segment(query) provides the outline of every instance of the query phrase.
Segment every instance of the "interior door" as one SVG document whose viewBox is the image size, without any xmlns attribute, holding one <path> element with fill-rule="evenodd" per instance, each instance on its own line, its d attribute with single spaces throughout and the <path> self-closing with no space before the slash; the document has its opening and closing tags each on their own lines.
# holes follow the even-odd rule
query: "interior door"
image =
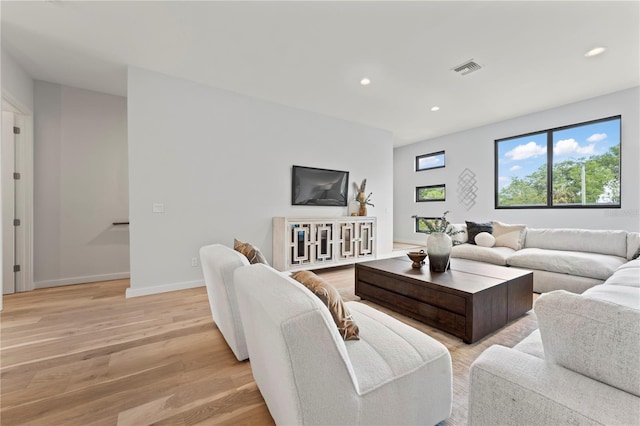
<svg viewBox="0 0 640 426">
<path fill-rule="evenodd" d="M 15 228 L 14 224 L 15 214 L 15 181 L 14 177 L 15 159 L 14 113 L 7 111 L 2 111 L 2 143 L 0 151 L 1 171 L 2 174 L 1 179 L 2 210 L 1 214 L 2 230 L 2 280 L 3 294 L 15 293 L 15 274 L 14 270 L 16 249 L 15 244 Z"/>
</svg>

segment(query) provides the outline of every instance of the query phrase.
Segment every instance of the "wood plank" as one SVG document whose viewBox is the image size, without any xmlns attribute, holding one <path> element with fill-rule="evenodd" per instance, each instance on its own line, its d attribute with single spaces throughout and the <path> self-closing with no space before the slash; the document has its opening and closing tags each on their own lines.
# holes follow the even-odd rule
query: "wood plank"
<svg viewBox="0 0 640 426">
<path fill-rule="evenodd" d="M 4 310 L 0 315 L 0 414 L 3 425 L 114 425 L 140 420 L 137 424 L 197 425 L 226 424 L 274 424 L 252 376 L 249 362 L 237 362 L 211 318 L 206 291 L 203 287 L 130 299 L 123 297 L 129 280 L 115 281 L 59 287 L 4 296 Z M 428 334 L 445 344 L 452 354 L 454 375 L 454 405 L 452 415 L 444 425 L 466 425 L 466 414 L 469 364 L 486 348 L 494 343 L 512 346 L 536 328 L 535 317 L 530 313 L 474 344 L 466 345 L 460 339 L 366 300 L 371 305 Z M 350 266 L 316 271 L 335 286 L 345 300 L 359 300 L 354 291 L 354 267 Z"/>
</svg>

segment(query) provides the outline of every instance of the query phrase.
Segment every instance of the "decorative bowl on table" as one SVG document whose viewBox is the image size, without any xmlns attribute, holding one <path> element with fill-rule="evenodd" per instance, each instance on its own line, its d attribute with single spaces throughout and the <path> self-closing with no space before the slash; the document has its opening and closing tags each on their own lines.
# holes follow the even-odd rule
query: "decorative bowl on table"
<svg viewBox="0 0 640 426">
<path fill-rule="evenodd" d="M 407 255 L 412 261 L 412 268 L 418 269 L 422 268 L 420 267 L 425 264 L 424 260 L 427 256 L 427 253 L 423 250 L 418 251 L 420 252 L 408 252 Z"/>
</svg>

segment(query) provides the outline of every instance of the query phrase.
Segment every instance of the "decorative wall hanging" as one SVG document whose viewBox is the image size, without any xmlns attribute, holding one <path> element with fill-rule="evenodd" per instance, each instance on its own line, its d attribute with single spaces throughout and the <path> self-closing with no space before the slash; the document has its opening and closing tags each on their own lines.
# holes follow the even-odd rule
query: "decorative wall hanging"
<svg viewBox="0 0 640 426">
<path fill-rule="evenodd" d="M 478 187 L 476 185 L 477 182 L 475 173 L 467 168 L 458 176 L 458 187 L 457 191 L 458 195 L 458 199 L 461 205 L 468 211 L 475 205 L 476 201 Z"/>
</svg>

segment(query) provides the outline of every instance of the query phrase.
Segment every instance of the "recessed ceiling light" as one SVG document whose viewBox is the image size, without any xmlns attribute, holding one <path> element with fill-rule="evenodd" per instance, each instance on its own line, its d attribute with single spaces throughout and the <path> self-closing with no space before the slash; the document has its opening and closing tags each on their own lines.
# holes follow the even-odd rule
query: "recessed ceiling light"
<svg viewBox="0 0 640 426">
<path fill-rule="evenodd" d="M 599 55 L 603 53 L 606 49 L 605 47 L 596 47 L 588 51 L 583 55 L 586 57 L 591 57 Z"/>
<path fill-rule="evenodd" d="M 431 109 L 431 111 L 435 111 L 433 112 L 440 110 L 440 107 L 438 106 L 433 106 Z"/>
<path fill-rule="evenodd" d="M 361 85 L 365 86 L 370 84 L 371 83 L 370 79 L 365 77 L 366 78 L 363 78 L 360 82 Z"/>
</svg>

